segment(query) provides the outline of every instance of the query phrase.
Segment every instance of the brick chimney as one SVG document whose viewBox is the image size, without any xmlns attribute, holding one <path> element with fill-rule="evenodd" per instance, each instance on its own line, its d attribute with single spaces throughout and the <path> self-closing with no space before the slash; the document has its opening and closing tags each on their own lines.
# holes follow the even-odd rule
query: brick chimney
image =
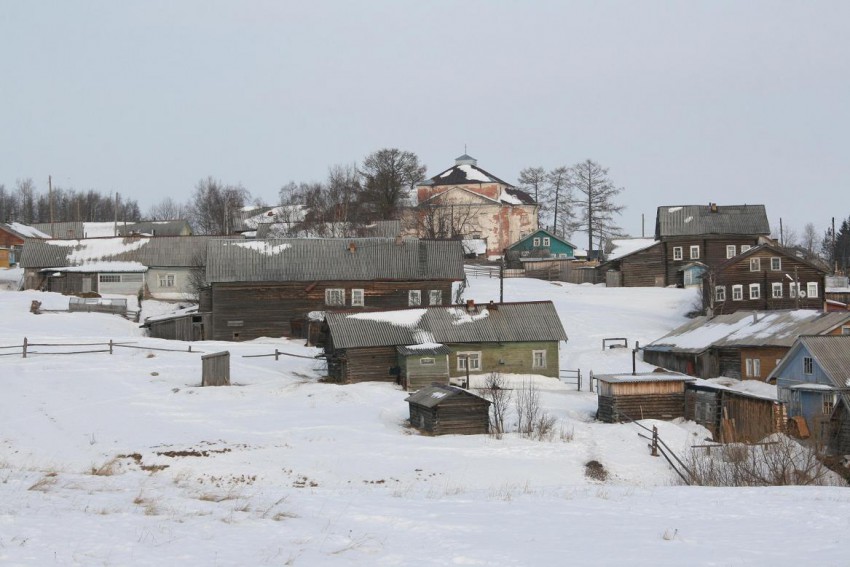
<svg viewBox="0 0 850 567">
<path fill-rule="evenodd" d="M 716 203 L 709 203 L 710 209 L 712 213 L 716 213 L 718 212 L 718 208 Z"/>
<path fill-rule="evenodd" d="M 351 241 L 348 246 L 348 249 L 351 254 L 354 254 L 356 251 L 357 247 L 355 242 L 353 241 Z"/>
<path fill-rule="evenodd" d="M 475 303 L 473 299 L 468 299 L 466 303 L 466 309 L 468 313 L 474 312 L 476 308 Z"/>
</svg>

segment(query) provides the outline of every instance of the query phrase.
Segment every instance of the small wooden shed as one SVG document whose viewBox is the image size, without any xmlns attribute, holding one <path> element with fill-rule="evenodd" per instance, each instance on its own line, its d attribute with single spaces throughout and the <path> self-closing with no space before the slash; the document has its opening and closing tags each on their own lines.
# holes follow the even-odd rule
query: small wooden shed
<svg viewBox="0 0 850 567">
<path fill-rule="evenodd" d="M 594 376 L 597 380 L 598 406 L 597 419 L 604 422 L 613 423 L 624 421 L 644 419 L 653 419 L 670 420 L 684 415 L 685 384 L 695 379 L 683 374 L 662 371 L 649 373 L 606 375 Z"/>
<path fill-rule="evenodd" d="M 419 390 L 404 400 L 409 403 L 410 421 L 412 426 L 435 435 L 450 434 L 483 434 L 489 431 L 489 401 L 462 388 L 439 384 L 435 384 Z"/>
<path fill-rule="evenodd" d="M 744 382 L 729 378 L 718 378 L 710 380 L 697 380 L 686 385 L 685 396 L 685 418 L 704 426 L 711 432 L 714 440 L 722 443 L 739 442 L 757 442 L 774 433 L 783 431 L 787 417 L 785 404 L 778 400 L 775 387 L 762 382 L 749 380 Z"/>
<path fill-rule="evenodd" d="M 450 350 L 446 345 L 433 343 L 396 347 L 399 363 L 401 385 L 408 391 L 416 391 L 433 383 L 448 384 L 449 380 L 449 356 Z"/>
</svg>

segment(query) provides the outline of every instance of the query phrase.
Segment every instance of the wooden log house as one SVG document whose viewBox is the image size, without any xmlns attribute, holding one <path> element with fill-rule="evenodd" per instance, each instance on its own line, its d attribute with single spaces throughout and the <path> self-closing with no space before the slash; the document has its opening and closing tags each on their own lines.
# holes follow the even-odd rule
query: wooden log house
<svg viewBox="0 0 850 567">
<path fill-rule="evenodd" d="M 365 312 L 412 307 L 445 305 L 451 302 L 452 283 L 464 279 L 462 246 L 460 241 L 446 241 L 391 238 L 343 238 L 339 239 L 280 239 L 261 241 L 214 240 L 208 246 L 206 279 L 210 287 L 202 296 L 211 313 L 211 337 L 216 340 L 248 340 L 264 336 L 274 337 L 287 336 L 303 338 L 308 334 L 311 313 L 343 309 Z"/>
<path fill-rule="evenodd" d="M 489 429 L 489 401 L 465 389 L 446 385 L 433 385 L 419 390 L 404 400 L 409 403 L 410 421 L 412 426 L 434 435 L 453 434 L 486 434 Z"/>
<path fill-rule="evenodd" d="M 383 381 L 400 383 L 410 390 L 422 384 L 412 378 L 404 378 L 404 373 L 410 373 L 413 360 L 410 353 L 419 348 L 433 349 L 434 355 L 448 351 L 448 374 L 440 380 L 446 383 L 450 378 L 464 379 L 467 375 L 494 372 L 518 374 L 535 374 L 557 378 L 559 374 L 558 349 L 560 341 L 566 341 L 567 337 L 552 303 L 545 302 L 508 303 L 476 305 L 472 301 L 462 306 L 439 307 L 368 313 L 328 312 L 326 319 L 326 340 L 324 348 L 329 374 L 337 382 Z M 428 367 L 436 363 L 429 360 Z"/>
<path fill-rule="evenodd" d="M 695 379 L 679 373 L 659 371 L 649 373 L 604 375 L 596 375 L 597 383 L 598 403 L 597 420 L 609 423 L 645 419 L 670 420 L 684 415 L 685 391 L 685 384 Z"/>
<path fill-rule="evenodd" d="M 757 442 L 774 433 L 784 431 L 787 418 L 785 404 L 779 401 L 775 386 L 759 383 L 760 388 L 746 387 L 749 383 L 723 377 L 709 380 L 696 380 L 687 384 L 685 390 L 685 406 L 684 417 L 706 427 L 712 434 L 713 440 L 723 443 L 740 442 Z"/>
</svg>

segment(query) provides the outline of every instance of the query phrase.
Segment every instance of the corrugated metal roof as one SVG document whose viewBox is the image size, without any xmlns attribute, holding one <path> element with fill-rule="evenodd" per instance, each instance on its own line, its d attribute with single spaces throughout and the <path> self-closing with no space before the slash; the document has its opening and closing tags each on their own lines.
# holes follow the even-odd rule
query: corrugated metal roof
<svg viewBox="0 0 850 567">
<path fill-rule="evenodd" d="M 711 205 L 686 205 L 684 206 L 663 206 L 657 208 L 656 231 L 656 239 L 664 237 L 710 234 L 764 235 L 771 234 L 764 205 L 747 205 L 715 206 L 713 211 Z"/>
<path fill-rule="evenodd" d="M 118 221 L 117 226 L 117 235 L 122 236 L 138 233 L 151 234 L 158 236 L 178 236 L 191 234 L 191 228 L 186 220 L 169 220 L 165 221 L 150 221 L 128 222 Z M 69 221 L 70 222 L 38 223 L 31 226 L 55 238 L 74 238 L 79 239 L 89 237 L 104 236 L 103 227 L 107 228 L 114 223 L 107 222 L 87 223 L 83 222 Z M 89 234 L 85 224 L 98 227 L 97 233 Z M 107 235 L 111 236 L 115 232 L 109 231 Z"/>
<path fill-rule="evenodd" d="M 467 390 L 458 387 L 446 385 L 433 385 L 421 389 L 407 397 L 404 401 L 424 407 L 432 408 L 438 405 L 447 399 L 458 396 L 475 398 L 485 402 L 489 405 L 490 401 Z"/>
<path fill-rule="evenodd" d="M 828 336 L 800 336 L 800 341 L 809 351 L 823 370 L 830 378 L 836 386 L 843 387 L 850 386 L 850 335 L 832 335 Z"/>
<path fill-rule="evenodd" d="M 423 347 L 417 346 L 410 347 L 404 345 L 396 347 L 397 352 L 403 356 L 420 355 L 431 355 L 448 354 L 451 352 L 449 348 L 444 345 L 428 345 Z"/>
<path fill-rule="evenodd" d="M 730 314 L 719 315 L 710 320 L 704 316 L 696 318 L 646 346 L 644 349 L 667 352 L 700 353 L 711 347 L 719 348 L 753 346 L 768 346 L 791 347 L 800 335 L 819 335 L 830 331 L 841 325 L 850 322 L 850 313 L 835 312 L 827 313 L 810 310 L 755 311 L 755 321 L 753 312 L 740 311 Z"/>
<path fill-rule="evenodd" d="M 341 238 L 337 239 L 278 239 L 258 241 L 211 240 L 208 245 L 207 282 L 307 281 L 331 280 L 460 280 L 464 278 L 462 245 L 460 241 L 438 241 L 434 240 L 363 238 Z"/>
<path fill-rule="evenodd" d="M 644 383 L 667 382 L 691 382 L 696 380 L 695 378 L 684 374 L 673 372 L 649 372 L 647 373 L 625 374 L 594 375 L 594 378 L 599 381 L 609 383 Z"/>
<path fill-rule="evenodd" d="M 20 265 L 24 268 L 38 268 L 76 266 L 91 262 L 114 261 L 127 261 L 138 262 L 149 267 L 192 267 L 204 264 L 208 241 L 214 238 L 207 236 L 166 236 L 162 237 L 121 237 L 69 240 L 49 240 L 27 239 L 21 254 Z"/>
<path fill-rule="evenodd" d="M 567 341 L 567 336 L 552 302 L 507 303 L 478 306 L 470 313 L 464 305 L 365 313 L 330 312 L 326 317 L 334 347 L 339 348 L 409 345 L 428 343 L 473 343 L 555 341 Z"/>
</svg>

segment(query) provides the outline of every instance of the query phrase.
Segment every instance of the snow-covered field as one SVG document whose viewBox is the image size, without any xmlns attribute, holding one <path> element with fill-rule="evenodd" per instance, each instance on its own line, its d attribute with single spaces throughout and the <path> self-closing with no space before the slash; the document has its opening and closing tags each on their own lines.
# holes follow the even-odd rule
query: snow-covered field
<svg viewBox="0 0 850 567">
<path fill-rule="evenodd" d="M 63 309 L 68 298 L 48 293 L 0 291 L 0 346 L 19 345 L 25 335 L 31 343 L 128 341 L 140 349 L 116 348 L 115 354 L 0 356 L 0 564 L 19 565 L 592 565 L 846 565 L 842 542 L 850 523 L 850 492 L 841 488 L 715 489 L 679 487 L 663 459 L 652 458 L 636 426 L 594 423 L 595 396 L 549 379 L 537 379 L 545 409 L 559 420 L 553 441 L 478 436 L 425 437 L 406 427 L 406 393 L 391 385 L 371 383 L 343 386 L 320 383 L 321 363 L 309 358 L 242 358 L 279 350 L 308 357 L 319 352 L 298 341 L 263 339 L 246 343 L 192 343 L 195 352 L 231 351 L 232 388 L 200 388 L 201 353 L 152 351 L 153 347 L 186 349 L 189 344 L 145 338 L 135 323 L 101 314 L 29 313 L 30 302 L 37 298 L 45 309 Z M 552 299 L 571 339 L 561 354 L 562 367 L 597 373 L 630 371 L 630 350 L 601 350 L 602 337 L 623 337 L 646 344 L 681 323 L 694 302 L 693 292 L 673 289 L 614 289 L 518 279 L 505 281 L 505 301 Z M 684 449 L 705 435 L 696 425 L 655 422 L 670 447 Z M 480 302 L 498 298 L 498 280 L 473 279 L 465 296 Z M 610 474 L 604 483 L 585 477 L 585 462 L 600 461 Z M 160 314 L 168 306 L 145 301 L 145 315 Z"/>
</svg>

